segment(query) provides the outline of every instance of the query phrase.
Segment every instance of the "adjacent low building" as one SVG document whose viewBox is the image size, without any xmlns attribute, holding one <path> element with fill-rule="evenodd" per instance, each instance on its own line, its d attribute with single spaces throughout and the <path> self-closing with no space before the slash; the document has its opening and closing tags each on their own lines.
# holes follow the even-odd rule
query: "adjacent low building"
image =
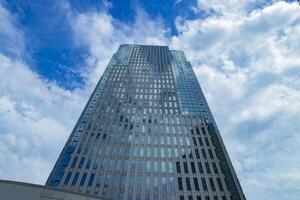
<svg viewBox="0 0 300 200">
<path fill-rule="evenodd" d="M 4 180 L 0 180 L 0 199 L 3 200 L 107 200 L 109 199 L 100 198 L 96 198 L 89 195 L 71 191 L 69 191 L 62 189 L 33 184 Z"/>
</svg>

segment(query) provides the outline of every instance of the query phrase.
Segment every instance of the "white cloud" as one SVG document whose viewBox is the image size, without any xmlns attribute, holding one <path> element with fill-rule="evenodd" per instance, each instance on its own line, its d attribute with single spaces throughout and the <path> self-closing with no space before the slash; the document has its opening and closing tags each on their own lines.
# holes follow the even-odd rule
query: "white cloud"
<svg viewBox="0 0 300 200">
<path fill-rule="evenodd" d="M 266 6 L 266 4 L 272 4 L 270 3 L 277 1 L 275 0 L 198 0 L 198 12 L 203 11 L 201 12 L 215 13 L 220 15 L 224 15 L 234 17 L 238 17 L 239 15 L 243 15 L 261 6 Z"/>
<path fill-rule="evenodd" d="M 60 88 L 53 83 L 47 82 L 39 77 L 24 64 L 17 60 L 13 60 L 1 54 L 0 55 L 0 75 L 1 79 L 0 84 L 0 131 L 0 152 L 2 156 L 0 163 L 1 168 L 0 173 L 1 178 L 6 178 L 41 183 L 43 184 L 53 164 L 51 161 L 56 159 L 79 113 L 85 99 L 82 95 L 82 91 L 75 91 L 71 93 Z"/>
<path fill-rule="evenodd" d="M 1 18 L 0 23 L 0 37 L 2 38 L 0 41 L 0 47 L 1 45 L 0 52 L 4 51 L 15 56 L 19 56 L 23 53 L 24 47 L 23 41 L 23 37 L 22 33 L 18 32 L 18 30 L 14 27 L 17 23 L 12 16 L 0 3 L 0 14 Z"/>
<path fill-rule="evenodd" d="M 293 88 L 288 85 L 282 84 L 273 84 L 262 89 L 251 96 L 248 103 L 247 107 L 246 107 L 239 112 L 237 116 L 233 116 L 232 123 L 236 123 L 247 120 L 264 120 L 275 115 L 286 116 L 286 115 L 291 116 L 295 115 L 296 117 L 300 112 L 300 94 L 299 90 Z"/>
<path fill-rule="evenodd" d="M 31 70 L 21 59 L 26 50 L 24 43 L 24 36 L 21 30 L 17 29 L 17 21 L 0 3 L 0 31 L 1 41 L 5 39 L 5 44 L 0 47 L 0 142 L 0 175 L 1 179 L 9 179 L 21 181 L 25 181 L 43 184 L 45 181 L 67 138 L 76 119 L 86 100 L 86 91 L 80 90 L 76 90 L 72 92 L 62 89 L 54 83 L 47 81 Z"/>
<path fill-rule="evenodd" d="M 247 199 L 297 199 L 300 194 L 300 186 L 298 182 L 300 163 L 294 159 L 300 156 L 298 149 L 300 138 L 298 133 L 300 129 L 300 111 L 299 107 L 300 89 L 300 67 L 299 52 L 300 48 L 299 41 L 300 18 L 299 5 L 295 3 L 277 2 L 249 13 L 245 12 L 250 5 L 243 0 L 239 6 L 236 1 L 214 1 L 200 1 L 202 5 L 206 5 L 220 14 L 203 19 L 184 21 L 177 20 L 177 27 L 179 31 L 179 36 L 173 36 L 171 44 L 172 48 L 184 50 L 188 58 L 192 63 L 217 121 L 228 150 L 246 195 Z"/>
<path fill-rule="evenodd" d="M 167 43 L 166 33 L 168 32 L 164 28 L 161 19 L 157 18 L 153 20 L 149 19 L 148 15 L 140 8 L 137 7 L 135 21 L 133 24 L 129 25 L 120 22 L 114 19 L 107 12 L 95 12 L 79 14 L 77 13 L 73 13 L 73 18 L 71 21 L 78 45 L 84 45 L 89 47 L 91 53 L 87 63 L 90 65 L 91 69 L 87 76 L 89 76 L 88 80 L 93 84 L 95 84 L 104 70 L 106 65 L 111 57 L 116 51 L 120 44 L 130 43 L 147 44 L 155 44 L 159 45 Z"/>
</svg>

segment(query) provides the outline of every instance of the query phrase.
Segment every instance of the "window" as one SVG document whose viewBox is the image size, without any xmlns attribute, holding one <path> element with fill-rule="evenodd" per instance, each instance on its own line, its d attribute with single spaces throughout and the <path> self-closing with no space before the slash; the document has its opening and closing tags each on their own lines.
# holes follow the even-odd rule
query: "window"
<svg viewBox="0 0 300 200">
<path fill-rule="evenodd" d="M 207 157 L 206 153 L 204 149 L 202 149 L 202 152 L 204 159 L 207 159 Z"/>
<path fill-rule="evenodd" d="M 88 184 L 88 186 L 92 186 L 92 185 L 95 175 L 93 172 L 90 176 Z"/>
<path fill-rule="evenodd" d="M 167 191 L 166 178 L 167 177 L 162 177 L 162 191 L 165 192 Z"/>
<path fill-rule="evenodd" d="M 92 160 L 91 156 L 88 160 L 86 167 L 86 169 L 89 169 L 91 165 Z"/>
<path fill-rule="evenodd" d="M 205 162 L 205 165 L 207 173 L 210 174 L 211 172 L 208 162 Z"/>
<path fill-rule="evenodd" d="M 74 168 L 77 161 L 78 157 L 75 157 L 72 163 L 71 168 Z"/>
<path fill-rule="evenodd" d="M 214 159 L 213 154 L 211 149 L 208 149 L 209 154 L 210 158 L 210 159 Z"/>
<path fill-rule="evenodd" d="M 208 139 L 209 138 L 205 137 L 205 141 L 207 146 L 210 146 L 209 143 Z"/>
<path fill-rule="evenodd" d="M 199 191 L 199 186 L 198 179 L 195 177 L 193 178 L 195 190 L 198 191 Z"/>
<path fill-rule="evenodd" d="M 203 173 L 203 170 L 201 162 L 198 162 L 198 166 L 200 174 L 201 173 Z"/>
<path fill-rule="evenodd" d="M 179 190 L 183 190 L 182 178 L 180 176 L 178 179 L 178 184 Z"/>
<path fill-rule="evenodd" d="M 97 186 L 99 188 L 101 185 L 101 181 L 102 177 L 100 176 L 98 176 L 96 184 L 96 188 Z"/>
<path fill-rule="evenodd" d="M 180 162 L 176 162 L 176 165 L 177 173 L 181 173 L 180 164 Z"/>
<path fill-rule="evenodd" d="M 216 189 L 212 178 L 209 178 L 209 180 L 212 191 L 216 191 Z"/>
<path fill-rule="evenodd" d="M 206 134 L 204 127 L 201 127 L 202 132 L 205 136 Z"/>
<path fill-rule="evenodd" d="M 203 143 L 201 137 L 198 137 L 198 141 L 201 147 L 202 145 L 203 147 Z"/>
<path fill-rule="evenodd" d="M 64 185 L 68 185 L 70 178 L 72 174 L 71 172 L 68 172 L 68 174 L 65 180 Z"/>
<path fill-rule="evenodd" d="M 165 173 L 166 171 L 166 165 L 164 161 L 162 161 L 161 164 L 161 172 Z"/>
<path fill-rule="evenodd" d="M 206 178 L 201 178 L 202 186 L 203 186 L 203 190 L 206 191 L 208 190 L 207 185 L 205 179 Z"/>
<path fill-rule="evenodd" d="M 169 162 L 169 172 L 172 173 L 173 173 L 173 167 L 172 162 Z"/>
<path fill-rule="evenodd" d="M 104 181 L 104 188 L 108 188 L 110 179 L 110 175 L 107 175 Z"/>
<path fill-rule="evenodd" d="M 190 180 L 187 176 L 186 178 L 186 182 L 187 190 L 190 191 L 191 191 L 191 185 Z"/>
<path fill-rule="evenodd" d="M 170 177 L 170 192 L 173 193 L 174 193 L 175 186 L 174 185 L 174 177 Z"/>
<path fill-rule="evenodd" d="M 156 161 L 154 161 L 154 172 L 158 172 L 158 162 Z"/>
<path fill-rule="evenodd" d="M 187 173 L 188 173 L 188 167 L 187 162 L 182 163 L 184 164 L 184 172 Z"/>
<path fill-rule="evenodd" d="M 217 167 L 215 162 L 212 162 L 213 167 L 214 171 L 214 173 L 218 174 L 218 172 Z"/>
<path fill-rule="evenodd" d="M 194 132 L 192 128 L 191 131 L 192 135 L 194 135 Z"/>
<path fill-rule="evenodd" d="M 93 168 L 93 169 L 97 169 L 99 160 L 99 158 L 97 158 L 94 163 Z"/>
<path fill-rule="evenodd" d="M 196 171 L 194 162 L 191 162 L 191 165 L 192 173 L 194 173 L 195 175 Z"/>
<path fill-rule="evenodd" d="M 155 185 L 153 185 L 155 189 L 153 190 L 158 191 L 158 177 L 156 176 L 154 177 L 154 181 L 153 184 Z M 133 176 L 133 178 L 134 178 L 134 177 Z"/>
<path fill-rule="evenodd" d="M 196 158 L 198 158 L 199 160 L 200 156 L 198 149 L 195 149 Z"/>
<path fill-rule="evenodd" d="M 139 191 L 142 191 L 143 179 L 143 177 L 142 176 L 138 176 L 137 179 L 137 189 L 135 190 Z M 116 186 L 115 188 L 117 188 L 117 183 Z"/>
<path fill-rule="evenodd" d="M 192 137 L 194 145 L 196 146 L 197 145 L 195 137 Z"/>
<path fill-rule="evenodd" d="M 72 182 L 72 185 L 76 185 L 78 179 L 79 173 L 77 171 Z"/>
<path fill-rule="evenodd" d="M 148 175 L 146 178 L 146 190 L 150 190 L 150 177 Z"/>
<path fill-rule="evenodd" d="M 150 172 L 150 168 L 151 164 L 150 161 L 146 161 L 146 172 Z"/>
<path fill-rule="evenodd" d="M 198 135 L 200 135 L 200 132 L 198 127 L 196 127 L 197 136 Z"/>
<path fill-rule="evenodd" d="M 80 182 L 80 186 L 83 186 L 85 182 L 87 174 L 88 173 L 84 173 L 82 177 Z"/>
<path fill-rule="evenodd" d="M 218 188 L 219 186 L 220 191 L 224 191 L 223 186 L 221 182 L 221 179 L 219 178 L 217 178 Z M 225 197 L 225 199 L 226 199 L 226 198 Z"/>
<path fill-rule="evenodd" d="M 83 165 L 85 160 L 85 157 L 84 157 L 82 158 L 81 158 L 78 168 L 82 168 Z"/>
</svg>

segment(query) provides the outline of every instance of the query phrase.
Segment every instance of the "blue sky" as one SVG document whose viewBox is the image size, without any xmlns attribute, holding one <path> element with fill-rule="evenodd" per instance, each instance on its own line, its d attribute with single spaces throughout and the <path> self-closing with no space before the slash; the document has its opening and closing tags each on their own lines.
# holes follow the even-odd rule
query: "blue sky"
<svg viewBox="0 0 300 200">
<path fill-rule="evenodd" d="M 247 199 L 297 199 L 300 195 L 300 134 L 300 8 L 296 1 L 254 0 L 222 0 L 132 1 L 61 0 L 57 1 L 21 1 L 14 0 L 0 1 L 0 174 L 0 178 L 43 184 L 45 181 L 92 90 L 99 79 L 107 63 L 120 44 L 125 43 L 156 44 L 168 45 L 173 49 L 183 50 L 192 64 L 210 105 L 239 178 Z"/>
</svg>

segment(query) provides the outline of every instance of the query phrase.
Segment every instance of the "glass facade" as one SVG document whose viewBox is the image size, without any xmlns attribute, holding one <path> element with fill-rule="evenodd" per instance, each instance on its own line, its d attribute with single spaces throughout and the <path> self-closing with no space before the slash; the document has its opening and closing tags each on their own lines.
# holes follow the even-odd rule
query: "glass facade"
<svg viewBox="0 0 300 200">
<path fill-rule="evenodd" d="M 245 199 L 244 195 L 204 96 L 190 64 L 181 51 L 171 50 L 166 46 L 131 45 L 127 44 L 120 46 L 118 50 L 113 56 L 89 100 L 52 171 L 47 181 L 46 185 L 90 194 L 99 197 L 122 200 L 138 200 L 142 199 L 151 200 L 161 199 L 188 200 L 218 200 Z"/>
</svg>

